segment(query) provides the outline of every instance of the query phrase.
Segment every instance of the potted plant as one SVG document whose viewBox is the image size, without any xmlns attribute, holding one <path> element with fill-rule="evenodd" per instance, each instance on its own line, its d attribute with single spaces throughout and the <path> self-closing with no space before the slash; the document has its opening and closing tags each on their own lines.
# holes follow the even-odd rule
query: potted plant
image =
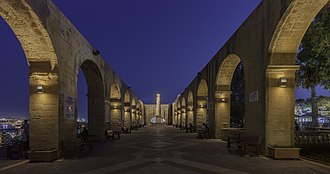
<svg viewBox="0 0 330 174">
<path fill-rule="evenodd" d="M 275 145 L 271 146 L 268 146 L 267 148 L 268 152 L 268 156 L 275 159 L 298 159 L 300 156 L 300 148 L 293 147 L 289 146 L 282 146 Z"/>
</svg>

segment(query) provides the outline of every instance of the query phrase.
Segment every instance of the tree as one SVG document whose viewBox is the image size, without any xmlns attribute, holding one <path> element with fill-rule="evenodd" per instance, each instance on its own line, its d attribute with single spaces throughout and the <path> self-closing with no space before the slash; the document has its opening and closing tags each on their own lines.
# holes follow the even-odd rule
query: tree
<svg viewBox="0 0 330 174">
<path fill-rule="evenodd" d="M 312 115 L 312 126 L 318 126 L 318 112 L 316 90 L 316 85 L 322 85 L 326 89 L 330 89 L 330 30 L 330 13 L 329 9 L 330 3 L 328 3 L 321 11 L 316 17 L 305 34 L 305 35 L 301 43 L 297 59 L 297 63 L 301 66 L 299 71 L 297 73 L 297 85 L 302 87 L 306 89 L 311 89 Z"/>
</svg>

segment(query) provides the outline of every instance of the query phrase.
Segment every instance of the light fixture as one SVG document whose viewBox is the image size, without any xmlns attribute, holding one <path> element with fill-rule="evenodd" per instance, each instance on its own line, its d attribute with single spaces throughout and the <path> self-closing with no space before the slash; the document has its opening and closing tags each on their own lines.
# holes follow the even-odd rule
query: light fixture
<svg viewBox="0 0 330 174">
<path fill-rule="evenodd" d="M 111 106 L 111 109 L 118 109 L 118 107 L 116 106 Z"/>
<path fill-rule="evenodd" d="M 220 98 L 220 103 L 224 103 L 228 102 L 227 99 L 228 98 Z"/>
<path fill-rule="evenodd" d="M 285 88 L 288 87 L 288 79 L 285 77 L 281 77 L 280 79 L 279 77 L 279 81 L 278 84 L 279 82 L 279 87 Z"/>
<path fill-rule="evenodd" d="M 37 93 L 44 93 L 44 86 L 42 85 L 37 85 Z"/>
</svg>

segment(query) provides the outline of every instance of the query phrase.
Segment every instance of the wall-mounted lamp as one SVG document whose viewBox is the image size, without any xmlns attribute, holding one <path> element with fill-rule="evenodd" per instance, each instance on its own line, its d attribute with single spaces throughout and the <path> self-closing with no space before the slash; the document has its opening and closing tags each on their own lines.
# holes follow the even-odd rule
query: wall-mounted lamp
<svg viewBox="0 0 330 174">
<path fill-rule="evenodd" d="M 118 106 L 111 106 L 111 109 L 118 109 Z"/>
<path fill-rule="evenodd" d="M 193 109 L 192 108 L 188 108 L 188 111 L 192 111 Z"/>
<path fill-rule="evenodd" d="M 202 105 L 199 105 L 200 108 L 206 108 L 206 105 L 200 104 Z"/>
<path fill-rule="evenodd" d="M 279 77 L 279 81 L 278 84 L 279 82 L 279 87 L 285 88 L 288 87 L 288 79 L 285 77 L 281 77 L 280 79 Z"/>
<path fill-rule="evenodd" d="M 220 98 L 220 103 L 224 103 L 228 102 L 227 98 Z"/>
<path fill-rule="evenodd" d="M 37 93 L 44 93 L 44 86 L 42 85 L 37 85 Z"/>
<path fill-rule="evenodd" d="M 96 56 L 100 54 L 100 51 L 98 50 L 93 49 L 93 54 Z"/>
</svg>

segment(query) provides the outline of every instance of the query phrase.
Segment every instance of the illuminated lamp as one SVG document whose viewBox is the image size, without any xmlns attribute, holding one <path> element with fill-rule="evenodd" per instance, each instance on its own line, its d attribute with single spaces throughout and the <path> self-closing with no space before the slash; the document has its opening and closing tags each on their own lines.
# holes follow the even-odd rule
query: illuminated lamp
<svg viewBox="0 0 330 174">
<path fill-rule="evenodd" d="M 44 86 L 42 85 L 37 85 L 37 93 L 44 93 Z"/>
<path fill-rule="evenodd" d="M 220 98 L 220 103 L 227 103 L 227 101 L 228 103 L 227 98 Z"/>
<path fill-rule="evenodd" d="M 279 79 L 279 87 L 285 88 L 288 87 L 288 79 L 286 77 L 282 77 L 280 78 Z"/>
</svg>

